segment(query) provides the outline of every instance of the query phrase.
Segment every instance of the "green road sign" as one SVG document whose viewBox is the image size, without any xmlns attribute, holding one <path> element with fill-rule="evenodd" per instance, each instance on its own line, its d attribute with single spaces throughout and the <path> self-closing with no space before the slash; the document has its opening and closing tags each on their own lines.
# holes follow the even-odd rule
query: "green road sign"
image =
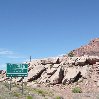
<svg viewBox="0 0 99 99">
<path fill-rule="evenodd" d="M 15 64 L 7 63 L 7 67 L 6 74 L 7 77 L 27 77 L 28 75 L 28 64 Z"/>
</svg>

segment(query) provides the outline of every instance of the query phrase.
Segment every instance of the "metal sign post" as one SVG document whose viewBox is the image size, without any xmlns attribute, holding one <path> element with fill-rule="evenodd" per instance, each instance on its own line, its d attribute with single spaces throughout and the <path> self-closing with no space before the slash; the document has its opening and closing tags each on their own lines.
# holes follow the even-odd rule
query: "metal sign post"
<svg viewBox="0 0 99 99">
<path fill-rule="evenodd" d="M 11 92 L 11 87 L 12 77 L 10 79 L 10 90 Z"/>
<path fill-rule="evenodd" d="M 22 95 L 23 93 L 23 81 L 24 77 L 22 77 Z"/>
<path fill-rule="evenodd" d="M 28 64 L 12 64 L 8 63 L 7 65 L 6 76 L 9 77 L 27 77 L 28 73 Z"/>
<path fill-rule="evenodd" d="M 22 95 L 23 93 L 23 81 L 24 77 L 27 77 L 28 75 L 28 64 L 13 64 L 9 63 L 7 64 L 6 77 L 11 77 L 10 82 L 10 92 L 11 90 L 11 85 L 12 77 L 22 77 Z"/>
<path fill-rule="evenodd" d="M 30 63 L 31 61 L 31 55 L 30 57 Z"/>
</svg>

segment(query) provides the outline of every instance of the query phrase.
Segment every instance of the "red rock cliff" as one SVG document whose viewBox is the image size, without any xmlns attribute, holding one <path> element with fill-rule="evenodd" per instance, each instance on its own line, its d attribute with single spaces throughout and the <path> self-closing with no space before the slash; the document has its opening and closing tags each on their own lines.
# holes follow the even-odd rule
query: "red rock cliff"
<svg viewBox="0 0 99 99">
<path fill-rule="evenodd" d="M 99 56 L 99 38 L 97 38 L 92 40 L 91 40 L 88 45 L 82 46 L 80 48 L 73 50 L 73 54 L 76 56 L 81 56 L 88 55 L 95 56 Z"/>
</svg>

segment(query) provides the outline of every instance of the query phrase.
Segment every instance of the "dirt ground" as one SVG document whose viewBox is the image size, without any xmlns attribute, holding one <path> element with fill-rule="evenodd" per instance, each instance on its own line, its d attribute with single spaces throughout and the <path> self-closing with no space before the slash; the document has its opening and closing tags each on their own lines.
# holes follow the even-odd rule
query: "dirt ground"
<svg viewBox="0 0 99 99">
<path fill-rule="evenodd" d="M 6 82 L 0 82 L 0 99 L 99 99 L 99 92 L 90 92 L 84 93 L 86 92 L 78 93 L 73 93 L 71 89 L 72 86 L 60 85 L 47 85 L 41 84 L 43 85 L 38 84 L 34 84 L 29 87 L 27 87 L 24 83 L 24 92 L 22 96 L 22 88 L 21 84 L 18 85 L 14 83 L 12 85 L 11 92 L 9 89 L 9 84 Z"/>
</svg>

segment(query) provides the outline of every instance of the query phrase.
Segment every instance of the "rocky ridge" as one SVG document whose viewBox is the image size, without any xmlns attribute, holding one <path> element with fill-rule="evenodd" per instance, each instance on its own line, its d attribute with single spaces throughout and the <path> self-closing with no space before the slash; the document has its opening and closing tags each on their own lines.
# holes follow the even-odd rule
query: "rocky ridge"
<svg viewBox="0 0 99 99">
<path fill-rule="evenodd" d="M 74 57 L 68 57 L 64 56 L 64 57 L 53 58 L 49 58 L 38 60 L 40 59 L 36 60 L 32 60 L 31 62 L 25 62 L 27 63 L 29 67 L 28 68 L 28 77 L 24 78 L 24 82 L 31 82 L 35 80 L 37 83 L 42 84 L 43 84 L 43 83 L 52 85 L 59 84 L 71 84 L 77 82 L 79 82 L 81 80 L 89 80 L 89 78 L 93 80 L 91 81 L 95 81 L 95 83 L 99 84 L 99 57 L 97 56 L 90 56 Z M 6 77 L 6 73 L 3 71 L 1 71 L 0 74 L 1 75 L 3 76 L 0 78 L 0 81 L 3 81 L 9 79 L 7 78 Z M 14 78 L 13 81 L 15 82 L 19 82 L 23 79 L 19 78 Z"/>
<path fill-rule="evenodd" d="M 81 46 L 81 47 L 72 51 L 75 56 L 82 56 L 86 55 L 93 56 L 99 56 L 99 38 L 97 38 L 92 40 L 89 42 L 90 43 L 84 46 Z"/>
<path fill-rule="evenodd" d="M 99 79 L 98 77 L 99 69 L 99 57 L 97 56 L 83 56 L 81 57 L 63 57 L 51 59 L 47 58 L 49 59 L 46 59 L 42 60 L 44 59 L 37 61 L 39 60 L 34 60 L 34 61 L 27 63 L 29 64 L 29 68 L 28 77 L 24 79 L 24 82 L 30 82 L 34 80 L 35 80 L 39 83 L 45 83 L 54 85 L 57 84 L 71 84 L 78 81 L 82 79 L 85 79 L 95 76 L 94 79 L 97 83 Z M 94 71 L 94 73 L 96 74 L 92 75 Z"/>
</svg>

